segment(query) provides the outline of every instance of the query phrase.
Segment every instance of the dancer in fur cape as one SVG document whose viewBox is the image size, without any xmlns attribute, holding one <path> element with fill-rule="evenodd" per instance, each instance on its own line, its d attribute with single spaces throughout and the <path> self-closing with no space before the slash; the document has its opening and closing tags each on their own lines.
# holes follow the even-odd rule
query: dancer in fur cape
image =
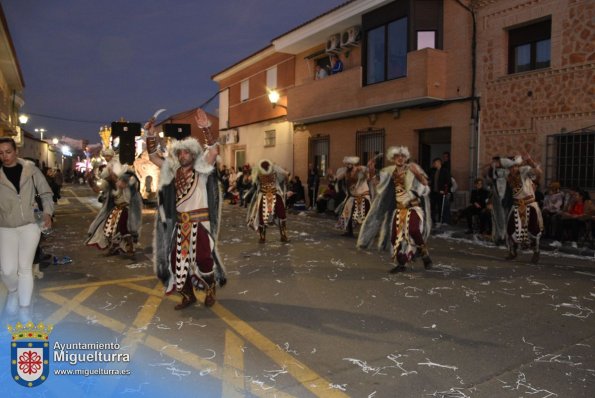
<svg viewBox="0 0 595 398">
<path fill-rule="evenodd" d="M 288 172 L 266 159 L 262 159 L 258 163 L 254 171 L 252 179 L 255 183 L 247 195 L 255 192 L 249 205 L 246 220 L 249 227 L 259 232 L 259 243 L 265 243 L 267 225 L 278 224 L 280 231 L 281 242 L 289 242 L 287 232 L 285 202 L 286 184 L 288 176 Z"/>
<path fill-rule="evenodd" d="M 100 185 L 103 192 L 103 206 L 90 226 L 88 232 L 88 237 L 85 243 L 90 246 L 94 246 L 102 250 L 107 249 L 109 254 L 134 254 L 136 244 L 138 240 L 142 223 L 142 198 L 139 192 L 139 181 L 134 172 L 125 165 L 121 165 L 112 148 L 107 148 L 102 153 L 108 163 L 100 175 Z"/>
<path fill-rule="evenodd" d="M 541 172 L 540 166 L 533 161 L 528 154 L 522 157 L 517 155 L 514 160 L 508 159 L 501 159 L 501 165 L 509 170 L 508 179 L 508 183 L 512 190 L 513 204 L 508 216 L 507 227 L 507 242 L 509 253 L 506 259 L 511 260 L 517 257 L 517 251 L 519 247 L 524 248 L 531 247 L 533 250 L 532 263 L 538 263 L 540 255 L 539 243 L 543 229 L 543 223 L 541 211 L 535 197 L 533 185 L 533 181 L 539 179 Z"/>
<path fill-rule="evenodd" d="M 354 225 L 363 223 L 370 208 L 371 200 L 369 184 L 370 173 L 374 173 L 373 166 L 373 161 L 369 162 L 368 167 L 359 165 L 360 158 L 356 156 L 346 156 L 343 160 L 345 167 L 339 168 L 336 174 L 337 181 L 343 182 L 345 187 L 346 197 L 344 201 L 340 204 L 335 211 L 339 216 L 336 226 L 339 229 L 345 231 L 344 236 L 353 237 Z"/>
<path fill-rule="evenodd" d="M 492 209 L 491 215 L 492 221 L 492 239 L 497 246 L 506 242 L 506 226 L 507 218 L 510 208 L 510 189 L 507 182 L 508 170 L 502 166 L 500 157 L 494 157 L 492 162 L 489 168 L 485 174 L 486 180 L 490 186 Z"/>
<path fill-rule="evenodd" d="M 427 248 L 426 241 L 430 233 L 431 226 L 430 207 L 428 196 L 430 191 L 426 175 L 418 165 L 412 162 L 407 162 L 409 158 L 409 152 L 408 148 L 401 146 L 388 148 L 387 157 L 388 161 L 393 161 L 395 165 L 384 168 L 380 173 L 380 181 L 377 189 L 378 193 L 362 226 L 356 245 L 361 248 L 368 248 L 373 242 L 376 236 L 380 230 L 378 247 L 385 250 L 389 249 L 389 242 L 392 249 L 392 259 L 397 261 L 397 266 L 392 269 L 391 273 L 406 271 L 405 265 L 410 262 L 418 251 L 421 254 L 425 269 L 432 268 L 432 262 Z"/>
<path fill-rule="evenodd" d="M 226 282 L 225 271 L 217 251 L 218 236 L 221 216 L 222 197 L 214 164 L 218 154 L 218 148 L 215 144 L 203 151 L 198 141 L 191 137 L 180 140 L 172 139 L 168 149 L 169 155 L 163 159 L 157 150 L 157 139 L 151 121 L 144 126 L 148 130 L 147 137 L 147 148 L 151 159 L 160 169 L 159 194 L 159 204 L 156 222 L 155 243 L 155 271 L 165 287 L 166 295 L 177 291 L 182 297 L 182 301 L 175 306 L 176 311 L 185 308 L 197 301 L 193 288 L 206 289 L 205 306 L 209 307 L 215 304 L 216 296 L 216 285 L 223 286 Z"/>
</svg>

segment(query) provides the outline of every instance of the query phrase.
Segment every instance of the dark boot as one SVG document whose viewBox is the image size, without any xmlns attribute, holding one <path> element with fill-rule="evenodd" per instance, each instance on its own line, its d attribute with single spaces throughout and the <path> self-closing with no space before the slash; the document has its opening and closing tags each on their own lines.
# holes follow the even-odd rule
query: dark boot
<svg viewBox="0 0 595 398">
<path fill-rule="evenodd" d="M 424 267 L 427 271 L 433 267 L 433 263 L 429 254 L 429 252 L 426 245 L 422 245 L 420 250 Z"/>
<path fill-rule="evenodd" d="M 280 221 L 280 230 L 281 242 L 289 242 L 287 231 L 286 221 L 284 220 L 282 221 Z"/>
<path fill-rule="evenodd" d="M 512 260 L 516 258 L 517 256 L 517 244 L 515 243 L 510 243 L 509 249 L 509 253 L 505 259 L 506 260 Z"/>
<path fill-rule="evenodd" d="M 349 221 L 347 225 L 347 230 L 342 236 L 350 237 L 354 237 L 353 230 L 353 225 L 351 221 Z"/>
<path fill-rule="evenodd" d="M 266 226 L 260 226 L 259 229 L 259 243 L 265 243 L 266 241 Z"/>
<path fill-rule="evenodd" d="M 197 299 L 194 293 L 193 287 L 190 281 L 190 278 L 188 277 L 180 293 L 182 297 L 182 301 L 173 308 L 176 310 L 180 310 L 185 308 L 195 303 Z"/>
<path fill-rule="evenodd" d="M 538 251 L 534 251 L 534 252 L 531 259 L 531 263 L 536 264 L 539 262 L 540 254 L 540 252 Z"/>
</svg>

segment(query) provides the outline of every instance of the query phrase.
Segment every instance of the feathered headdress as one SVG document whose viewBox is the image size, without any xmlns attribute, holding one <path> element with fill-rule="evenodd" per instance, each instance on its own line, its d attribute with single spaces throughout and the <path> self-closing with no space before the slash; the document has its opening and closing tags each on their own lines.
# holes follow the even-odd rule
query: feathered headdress
<svg viewBox="0 0 595 398">
<path fill-rule="evenodd" d="M 410 157 L 410 153 L 407 147 L 403 146 L 393 146 L 389 148 L 387 152 L 387 159 L 391 161 L 393 161 L 394 157 L 398 154 L 400 154 L 405 157 L 405 160 L 408 160 Z"/>
<path fill-rule="evenodd" d="M 357 156 L 345 156 L 343 160 L 343 163 L 346 164 L 351 164 L 356 165 L 360 162 L 360 158 Z"/>
<path fill-rule="evenodd" d="M 500 159 L 500 162 L 503 168 L 509 168 L 515 165 L 521 165 L 523 161 L 522 156 L 518 155 L 512 159 L 508 158 L 504 158 L 506 157 Z"/>
<path fill-rule="evenodd" d="M 188 151 L 194 155 L 195 161 L 201 154 L 202 156 L 203 151 L 199 142 L 195 138 L 191 137 L 188 137 L 182 140 L 171 139 L 169 144 L 168 149 L 171 155 L 176 156 L 179 151 L 183 149 Z"/>
</svg>

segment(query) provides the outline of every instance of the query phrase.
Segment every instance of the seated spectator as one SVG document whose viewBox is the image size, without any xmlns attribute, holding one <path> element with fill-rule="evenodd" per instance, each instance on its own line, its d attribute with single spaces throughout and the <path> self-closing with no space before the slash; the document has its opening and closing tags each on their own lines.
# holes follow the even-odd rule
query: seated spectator
<svg viewBox="0 0 595 398">
<path fill-rule="evenodd" d="M 466 208 L 462 210 L 461 216 L 466 217 L 468 227 L 467 234 L 473 234 L 473 216 L 479 216 L 479 233 L 483 234 L 487 232 L 487 226 L 489 225 L 488 218 L 490 217 L 490 213 L 486 209 L 489 193 L 483 186 L 483 179 L 479 178 L 474 181 L 474 188 L 471 193 L 470 205 Z"/>
<path fill-rule="evenodd" d="M 343 71 L 343 63 L 338 57 L 336 54 L 332 54 L 330 57 L 331 68 L 330 73 L 332 75 L 339 73 Z"/>
<path fill-rule="evenodd" d="M 562 211 L 564 202 L 564 195 L 560 190 L 560 184 L 557 180 L 550 183 L 549 188 L 544 198 L 542 214 L 544 225 L 544 237 L 553 237 L 559 221 L 559 216 Z"/>
<path fill-rule="evenodd" d="M 585 195 L 580 188 L 577 188 L 572 191 L 568 205 L 565 210 L 561 214 L 561 221 L 556 232 L 556 246 L 560 246 L 559 241 L 570 241 L 571 247 L 577 247 L 579 234 L 583 228 L 584 224 L 583 220 L 584 212 L 584 203 Z"/>
<path fill-rule="evenodd" d="M 305 201 L 305 191 L 302 182 L 298 176 L 294 176 L 294 178 L 290 182 L 288 186 L 286 205 L 286 208 L 292 208 L 296 203 Z"/>
<path fill-rule="evenodd" d="M 245 164 L 242 168 L 241 173 L 238 173 L 236 180 L 236 187 L 240 201 L 240 206 L 245 207 L 250 203 L 251 197 L 246 196 L 249 193 L 253 183 L 251 174 L 252 170 L 249 164 Z"/>
<path fill-rule="evenodd" d="M 337 194 L 333 183 L 329 183 L 323 193 L 317 198 L 316 207 L 318 213 L 324 213 L 327 209 L 331 203 L 336 198 Z"/>
<path fill-rule="evenodd" d="M 320 65 L 317 64 L 315 68 L 315 80 L 320 80 L 326 78 L 328 75 L 328 73 L 326 69 Z"/>
</svg>

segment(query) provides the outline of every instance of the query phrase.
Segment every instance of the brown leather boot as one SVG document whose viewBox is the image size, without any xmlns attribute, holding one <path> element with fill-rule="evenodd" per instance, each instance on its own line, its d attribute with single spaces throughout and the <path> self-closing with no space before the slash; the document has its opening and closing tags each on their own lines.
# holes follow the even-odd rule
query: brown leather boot
<svg viewBox="0 0 595 398">
<path fill-rule="evenodd" d="M 211 283 L 206 289 L 206 294 L 204 304 L 207 307 L 211 307 L 215 304 L 216 300 L 216 282 Z"/>
<path fill-rule="evenodd" d="M 265 243 L 266 241 L 266 226 L 260 226 L 259 229 L 259 243 Z"/>
<path fill-rule="evenodd" d="M 182 301 L 173 308 L 176 310 L 180 310 L 185 308 L 195 303 L 197 299 L 194 293 L 194 290 L 189 277 L 188 277 L 180 293 L 182 297 Z"/>
</svg>

